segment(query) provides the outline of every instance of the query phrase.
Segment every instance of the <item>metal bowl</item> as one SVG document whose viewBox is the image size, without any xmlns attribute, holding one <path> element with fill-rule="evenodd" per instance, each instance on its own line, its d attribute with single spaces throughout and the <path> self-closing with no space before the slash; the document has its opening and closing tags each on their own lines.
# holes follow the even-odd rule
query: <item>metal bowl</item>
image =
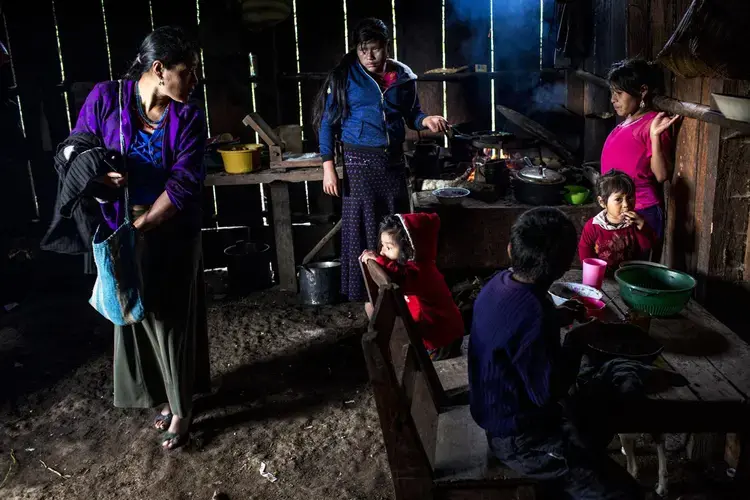
<svg viewBox="0 0 750 500">
<path fill-rule="evenodd" d="M 441 203 L 445 205 L 455 205 L 460 204 L 462 200 L 470 194 L 470 190 L 459 187 L 448 187 L 434 190 L 432 193 L 437 199 Z"/>
</svg>

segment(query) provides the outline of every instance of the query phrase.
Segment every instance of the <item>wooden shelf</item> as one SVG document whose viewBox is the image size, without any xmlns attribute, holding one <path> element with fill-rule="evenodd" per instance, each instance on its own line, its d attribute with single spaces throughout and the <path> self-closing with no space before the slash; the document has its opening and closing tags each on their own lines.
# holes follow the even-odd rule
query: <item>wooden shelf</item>
<svg viewBox="0 0 750 500">
<path fill-rule="evenodd" d="M 417 81 L 460 81 L 473 78 L 506 78 L 512 76 L 520 76 L 532 74 L 559 74 L 562 70 L 554 69 L 536 69 L 532 70 L 515 70 L 488 72 L 463 72 L 450 74 L 436 73 L 425 73 L 417 75 Z M 324 72 L 307 72 L 291 74 L 283 73 L 279 76 L 283 79 L 305 81 L 308 80 L 324 80 L 328 74 Z"/>
</svg>

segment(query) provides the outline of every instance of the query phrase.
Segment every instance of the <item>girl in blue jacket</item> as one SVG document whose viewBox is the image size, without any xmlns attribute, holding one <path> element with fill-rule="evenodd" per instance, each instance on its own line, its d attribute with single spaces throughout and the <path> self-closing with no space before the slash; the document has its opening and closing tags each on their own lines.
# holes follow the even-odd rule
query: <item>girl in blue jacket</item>
<svg viewBox="0 0 750 500">
<path fill-rule="evenodd" d="M 313 122 L 319 133 L 320 150 L 324 163 L 324 191 L 331 196 L 339 196 L 338 180 L 333 160 L 335 135 L 339 137 L 344 146 L 344 171 L 342 215 L 342 293 L 353 301 L 365 301 L 366 295 L 358 262 L 359 257 L 366 248 L 377 248 L 379 223 L 388 214 L 409 212 L 409 204 L 403 153 L 406 125 L 416 130 L 429 129 L 434 132 L 444 132 L 447 128 L 447 121 L 441 116 L 428 116 L 421 111 L 416 88 L 416 75 L 405 65 L 388 58 L 389 30 L 382 20 L 371 18 L 361 22 L 353 32 L 353 48 L 329 74 L 319 94 L 314 110 Z"/>
</svg>

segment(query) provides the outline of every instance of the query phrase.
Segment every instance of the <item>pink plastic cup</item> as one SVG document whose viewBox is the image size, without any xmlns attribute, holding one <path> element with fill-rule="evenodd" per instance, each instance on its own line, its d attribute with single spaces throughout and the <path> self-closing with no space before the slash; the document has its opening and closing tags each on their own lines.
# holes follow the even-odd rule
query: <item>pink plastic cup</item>
<svg viewBox="0 0 750 500">
<path fill-rule="evenodd" d="M 595 288 L 600 289 L 604 280 L 607 262 L 603 260 L 594 258 L 588 258 L 583 260 L 583 274 L 582 283 L 585 285 L 591 286 Z"/>
</svg>

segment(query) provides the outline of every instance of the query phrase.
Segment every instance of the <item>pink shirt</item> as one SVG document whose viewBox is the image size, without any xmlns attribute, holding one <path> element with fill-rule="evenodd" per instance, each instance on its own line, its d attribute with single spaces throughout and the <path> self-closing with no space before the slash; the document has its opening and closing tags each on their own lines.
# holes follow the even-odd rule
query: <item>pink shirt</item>
<svg viewBox="0 0 750 500">
<path fill-rule="evenodd" d="M 603 175 L 612 170 L 619 170 L 630 176 L 634 180 L 636 191 L 636 210 L 641 210 L 661 204 L 662 196 L 661 188 L 650 167 L 650 161 L 652 154 L 651 142 L 649 132 L 652 120 L 656 117 L 657 113 L 652 111 L 631 122 L 626 121 L 615 127 L 606 140 L 602 151 L 601 162 L 601 170 Z M 665 131 L 661 136 L 662 152 L 666 154 L 671 151 L 672 143 L 669 131 Z"/>
</svg>

